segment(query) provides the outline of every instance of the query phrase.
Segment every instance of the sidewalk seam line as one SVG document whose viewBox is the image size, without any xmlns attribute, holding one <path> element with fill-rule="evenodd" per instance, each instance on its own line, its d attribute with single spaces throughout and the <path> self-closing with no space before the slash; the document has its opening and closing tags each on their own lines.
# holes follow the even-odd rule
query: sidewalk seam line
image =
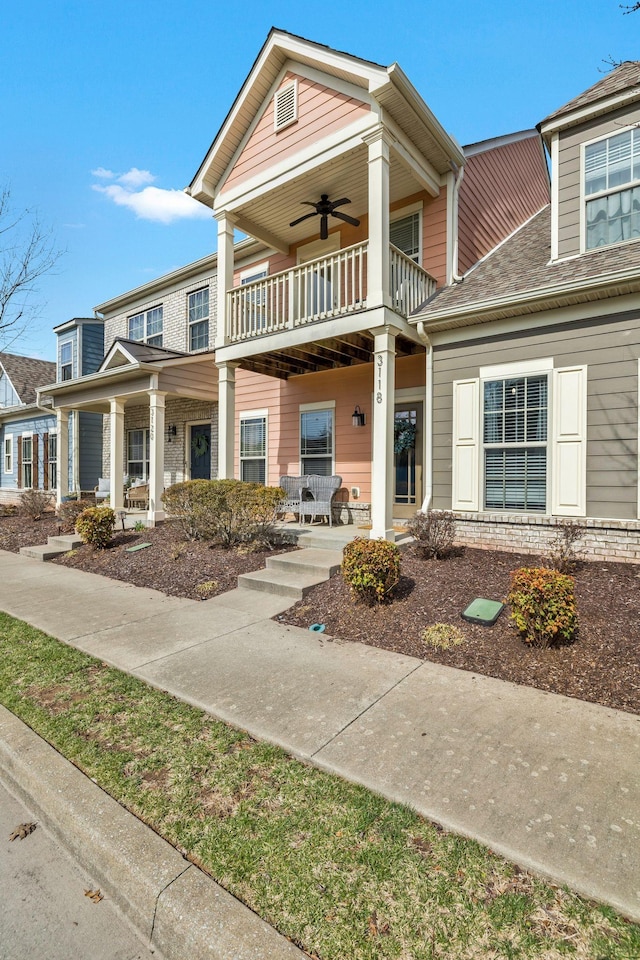
<svg viewBox="0 0 640 960">
<path fill-rule="evenodd" d="M 379 703 L 402 683 L 423 666 L 424 662 L 420 661 L 417 665 L 374 700 L 368 705 L 356 716 L 350 720 L 338 731 L 333 735 L 321 746 L 308 756 L 311 759 L 315 758 L 338 737 L 342 735 L 346 730 L 360 719 L 369 711 Z"/>
<path fill-rule="evenodd" d="M 172 884 L 183 876 L 194 864 L 188 863 L 183 870 L 170 880 L 158 893 L 155 899 L 154 908 L 149 939 L 149 944 L 153 945 L 153 937 L 155 928 L 156 916 L 160 898 Z"/>
</svg>

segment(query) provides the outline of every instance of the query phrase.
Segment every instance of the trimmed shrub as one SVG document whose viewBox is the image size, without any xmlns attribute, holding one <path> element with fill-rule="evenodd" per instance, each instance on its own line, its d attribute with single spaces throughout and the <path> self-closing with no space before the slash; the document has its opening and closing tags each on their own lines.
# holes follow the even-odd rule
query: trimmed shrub
<svg viewBox="0 0 640 960">
<path fill-rule="evenodd" d="M 370 605 L 376 602 L 380 603 L 389 598 L 400 579 L 400 551 L 396 545 L 383 539 L 374 540 L 362 538 L 357 538 L 344 547 L 341 569 L 342 575 L 349 586 L 353 597 Z"/>
<path fill-rule="evenodd" d="M 410 535 L 415 538 L 417 551 L 424 559 L 443 559 L 451 555 L 453 550 L 456 527 L 455 518 L 451 512 L 430 510 L 425 513 L 419 511 L 408 521 L 407 530 Z"/>
<path fill-rule="evenodd" d="M 98 549 L 104 549 L 111 543 L 116 520 L 116 513 L 111 507 L 102 506 L 100 507 L 89 507 L 80 514 L 76 521 L 76 530 L 85 544 L 89 544 Z"/>
<path fill-rule="evenodd" d="M 69 532 L 75 530 L 76 521 L 83 511 L 93 506 L 89 501 L 81 500 L 69 500 L 59 504 L 56 510 L 56 515 L 63 529 Z"/>
<path fill-rule="evenodd" d="M 241 543 L 255 543 L 261 546 L 270 545 L 276 539 L 273 526 L 276 516 L 277 507 L 284 494 L 280 488 L 233 480 L 196 480 L 175 484 L 164 491 L 163 500 L 168 514 L 175 520 L 187 540 L 210 540 L 228 548 Z"/>
<path fill-rule="evenodd" d="M 578 620 L 574 589 L 574 578 L 558 571 L 545 568 L 520 568 L 512 573 L 510 591 L 507 599 L 512 608 L 511 616 L 526 643 L 538 647 L 558 646 L 574 641 L 578 626 Z"/>
<path fill-rule="evenodd" d="M 586 527 L 578 521 L 568 519 L 560 522 L 556 529 L 556 536 L 551 540 L 549 557 L 550 565 L 556 570 L 562 573 L 569 573 L 581 559 L 580 552 L 576 545 L 586 532 Z"/>
<path fill-rule="evenodd" d="M 19 498 L 18 513 L 22 516 L 34 520 L 39 520 L 48 508 L 52 507 L 52 495 L 46 491 L 34 489 L 27 489 L 21 493 Z"/>
</svg>

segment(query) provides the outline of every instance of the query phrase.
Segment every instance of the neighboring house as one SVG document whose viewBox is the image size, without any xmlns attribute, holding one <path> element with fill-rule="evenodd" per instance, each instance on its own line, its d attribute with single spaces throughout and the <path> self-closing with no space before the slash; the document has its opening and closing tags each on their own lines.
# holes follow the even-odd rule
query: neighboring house
<svg viewBox="0 0 640 960">
<path fill-rule="evenodd" d="M 37 403 L 36 388 L 50 381 L 56 373 L 56 363 L 2 352 L 0 356 L 0 441 L 2 453 L 2 463 L 0 471 L 0 503 L 14 503 L 25 489 L 34 488 L 55 492 L 57 487 L 57 459 L 56 416 L 49 402 L 44 397 Z"/>
<path fill-rule="evenodd" d="M 194 476 L 237 477 L 275 484 L 281 474 L 324 473 L 342 476 L 341 517 L 371 523 L 371 536 L 393 537 L 393 521 L 430 505 L 456 510 L 466 538 L 490 542 L 501 530 L 510 543 L 533 541 L 559 517 L 582 517 L 636 548 L 638 519 L 638 327 L 640 248 L 637 244 L 640 188 L 639 64 L 625 64 L 539 127 L 462 148 L 440 124 L 396 63 L 386 68 L 273 29 L 190 186 L 191 195 L 211 208 L 218 225 L 218 253 L 98 306 L 104 325 L 106 355 L 94 375 L 50 385 L 63 444 L 71 411 L 106 414 L 104 448 L 116 508 L 122 504 L 122 474 L 150 480 L 149 520 L 163 518 L 161 495 L 166 484 Z M 543 140 L 551 152 L 553 173 L 551 195 Z M 250 239 L 233 243 L 238 230 Z M 67 492 L 60 473 L 58 496 Z"/>
</svg>

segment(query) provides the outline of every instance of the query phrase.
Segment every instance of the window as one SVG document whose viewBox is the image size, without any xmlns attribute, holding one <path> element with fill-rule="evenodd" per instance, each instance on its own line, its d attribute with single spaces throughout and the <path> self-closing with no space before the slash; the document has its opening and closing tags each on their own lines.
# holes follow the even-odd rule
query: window
<svg viewBox="0 0 640 960">
<path fill-rule="evenodd" d="M 45 485 L 48 489 L 53 490 L 57 488 L 57 435 L 54 433 L 49 433 L 47 441 L 47 456 L 48 472 L 47 481 Z"/>
<path fill-rule="evenodd" d="M 145 312 L 140 313 L 128 318 L 128 335 L 129 339 L 144 342 L 150 346 L 162 347 L 163 319 L 163 306 L 157 306 Z"/>
<path fill-rule="evenodd" d="M 297 80 L 294 79 L 277 90 L 274 96 L 274 128 L 277 132 L 281 130 L 297 121 L 297 110 L 298 106 L 297 89 Z"/>
<path fill-rule="evenodd" d="M 584 189 L 586 201 L 586 249 L 592 249 L 640 237 L 640 129 L 632 129 L 585 146 L 584 161 Z"/>
<path fill-rule="evenodd" d="M 60 375 L 59 377 L 61 381 L 67 381 L 73 379 L 73 346 L 72 341 L 67 341 L 60 344 Z"/>
<path fill-rule="evenodd" d="M 241 417 L 240 424 L 240 480 L 266 484 L 266 416 L 262 415 L 249 416 Z"/>
<path fill-rule="evenodd" d="M 188 294 L 188 318 L 189 340 L 189 350 L 194 351 L 208 348 L 209 344 L 209 287 Z"/>
<path fill-rule="evenodd" d="M 420 229 L 421 219 L 420 212 L 416 211 L 410 215 L 390 222 L 389 229 L 390 242 L 407 256 L 417 263 L 420 263 L 420 254 L 421 250 L 420 239 Z"/>
<path fill-rule="evenodd" d="M 127 473 L 131 481 L 147 481 L 149 476 L 149 429 L 136 429 L 127 431 Z"/>
<path fill-rule="evenodd" d="M 483 387 L 484 497 L 485 508 L 546 512 L 547 471 L 548 381 L 546 374 L 485 381 Z"/>
<path fill-rule="evenodd" d="M 21 487 L 26 488 L 33 488 L 33 440 L 32 436 L 23 436 L 21 439 L 21 464 L 22 468 Z"/>
<path fill-rule="evenodd" d="M 334 432 L 333 421 L 334 409 L 311 409 L 301 411 L 301 442 L 300 453 L 302 474 L 314 474 L 329 476 L 333 474 L 333 436 Z"/>
<path fill-rule="evenodd" d="M 4 438 L 4 473 L 9 474 L 13 474 L 13 435 L 6 434 Z"/>
</svg>

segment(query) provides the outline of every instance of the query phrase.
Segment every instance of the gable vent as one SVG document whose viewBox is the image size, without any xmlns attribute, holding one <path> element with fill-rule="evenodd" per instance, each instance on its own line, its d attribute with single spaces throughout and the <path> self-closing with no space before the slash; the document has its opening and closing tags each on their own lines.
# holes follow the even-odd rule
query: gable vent
<svg viewBox="0 0 640 960">
<path fill-rule="evenodd" d="M 297 81 L 294 80 L 277 90 L 274 97 L 274 129 L 278 131 L 297 121 Z"/>
</svg>

